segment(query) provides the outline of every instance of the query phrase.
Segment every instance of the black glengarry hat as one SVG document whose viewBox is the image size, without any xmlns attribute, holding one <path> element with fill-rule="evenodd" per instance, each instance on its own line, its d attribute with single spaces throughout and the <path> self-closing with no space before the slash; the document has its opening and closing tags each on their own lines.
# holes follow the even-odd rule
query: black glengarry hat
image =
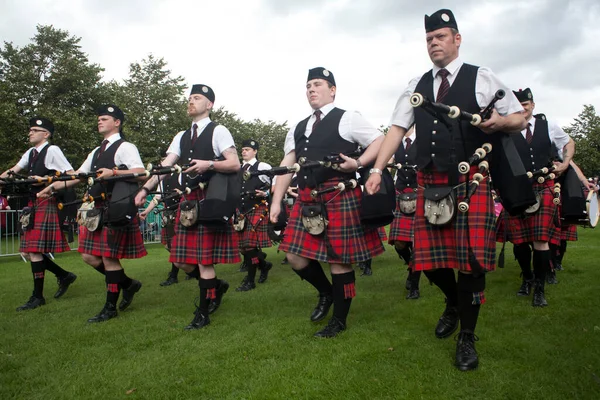
<svg viewBox="0 0 600 400">
<path fill-rule="evenodd" d="M 447 9 L 441 9 L 432 14 L 431 16 L 425 15 L 424 19 L 425 25 L 425 29 L 426 33 L 434 31 L 446 27 L 456 29 L 458 32 L 458 28 L 456 20 L 451 10 Z"/>
<path fill-rule="evenodd" d="M 105 115 L 112 116 L 112 117 L 121 121 L 121 126 L 123 125 L 125 121 L 125 117 L 123 112 L 120 108 L 113 104 L 107 104 L 99 107 L 97 111 L 97 116 L 101 116 Z"/>
<path fill-rule="evenodd" d="M 49 131 L 51 136 L 51 138 L 54 132 L 54 126 L 51 120 L 48 119 L 43 117 L 37 116 L 35 116 L 29 120 L 29 126 L 30 128 L 35 127 L 37 127 L 45 129 Z"/>
<path fill-rule="evenodd" d="M 513 92 L 519 101 L 520 102 L 533 101 L 533 95 L 530 88 L 527 88 L 523 90 L 519 88 L 519 91 L 513 91 Z"/>
<path fill-rule="evenodd" d="M 259 143 L 256 141 L 252 139 L 247 139 L 242 142 L 242 148 L 246 147 L 251 148 L 255 150 L 258 150 L 259 148 Z"/>
<path fill-rule="evenodd" d="M 334 76 L 332 72 L 322 67 L 317 67 L 309 70 L 308 76 L 307 78 L 307 82 L 314 79 L 323 79 L 329 82 L 334 86 L 336 86 L 336 84 Z"/>
<path fill-rule="evenodd" d="M 200 94 L 204 96 L 210 101 L 213 103 L 215 102 L 215 95 L 213 90 L 209 86 L 202 84 L 195 84 L 194 86 L 193 84 L 190 94 L 190 96 L 194 94 Z"/>
</svg>

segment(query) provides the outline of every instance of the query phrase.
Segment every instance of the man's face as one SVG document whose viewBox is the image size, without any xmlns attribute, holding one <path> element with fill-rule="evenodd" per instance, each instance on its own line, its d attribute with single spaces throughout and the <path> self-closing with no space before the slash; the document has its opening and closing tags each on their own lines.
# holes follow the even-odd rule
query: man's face
<svg viewBox="0 0 600 400">
<path fill-rule="evenodd" d="M 242 150 L 242 157 L 243 161 L 247 162 L 251 160 L 256 157 L 257 151 L 250 147 L 243 147 Z"/>
<path fill-rule="evenodd" d="M 330 88 L 327 81 L 323 79 L 314 79 L 307 82 L 306 87 L 306 93 L 308 101 L 312 108 L 316 110 L 334 101 L 336 90 L 335 85 Z"/>
<path fill-rule="evenodd" d="M 121 124 L 120 120 L 108 115 L 98 116 L 98 130 L 100 134 L 104 135 L 110 133 L 118 132 Z"/>
<path fill-rule="evenodd" d="M 522 113 L 526 120 L 527 122 L 531 119 L 535 107 L 535 103 L 532 101 L 527 100 L 529 101 L 520 102 L 524 110 Z"/>
<path fill-rule="evenodd" d="M 50 132 L 47 130 L 43 128 L 39 127 L 31 127 L 28 134 L 30 143 L 35 147 L 36 147 L 41 144 L 45 141 L 50 137 Z"/>
<path fill-rule="evenodd" d="M 192 117 L 192 118 L 206 114 L 212 109 L 213 103 L 204 96 L 200 94 L 193 94 L 189 96 L 188 104 L 188 108 L 187 110 L 188 116 Z"/>
<path fill-rule="evenodd" d="M 440 68 L 444 68 L 452 61 L 458 57 L 459 49 L 461 42 L 461 37 L 460 33 L 454 34 L 450 28 L 445 27 L 428 33 L 426 35 L 427 48 L 431 61 Z"/>
</svg>

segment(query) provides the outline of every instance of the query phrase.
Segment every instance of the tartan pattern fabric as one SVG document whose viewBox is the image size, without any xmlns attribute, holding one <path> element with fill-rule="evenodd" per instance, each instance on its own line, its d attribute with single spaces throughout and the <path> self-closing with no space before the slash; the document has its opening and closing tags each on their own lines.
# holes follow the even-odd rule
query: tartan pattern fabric
<svg viewBox="0 0 600 400">
<path fill-rule="evenodd" d="M 377 228 L 378 234 L 381 241 L 384 242 L 388 240 L 387 234 L 385 230 L 385 227 L 382 226 L 382 227 Z"/>
<path fill-rule="evenodd" d="M 495 271 L 495 220 L 494 205 L 488 179 L 484 179 L 470 200 L 470 207 L 467 213 L 456 212 L 455 220 L 444 226 L 435 226 L 428 223 L 424 216 L 424 185 L 447 185 L 448 174 L 436 171 L 419 171 L 417 175 L 418 186 L 416 210 L 414 220 L 414 234 L 412 267 L 414 271 L 425 271 L 440 268 L 452 268 L 464 271 L 471 271 L 468 259 L 468 234 L 474 255 L 485 271 Z M 458 203 L 465 197 L 467 186 L 463 185 L 456 189 Z M 472 167 L 468 174 L 470 178 L 477 171 L 477 167 Z M 469 232 L 466 232 L 466 224 L 468 218 Z M 462 175 L 460 181 L 465 181 L 466 175 Z"/>
<path fill-rule="evenodd" d="M 351 283 L 344 284 L 344 299 L 351 299 L 355 297 L 356 295 L 355 282 L 351 282 Z"/>
<path fill-rule="evenodd" d="M 44 279 L 45 275 L 45 272 L 43 271 L 41 272 L 36 272 L 32 275 L 34 275 L 34 279 Z"/>
<path fill-rule="evenodd" d="M 199 224 L 186 228 L 179 223 L 180 219 L 180 207 L 178 207 L 176 216 L 175 227 L 175 235 L 172 240 L 169 262 L 173 263 L 198 264 L 205 265 L 237 263 L 241 261 L 239 254 L 238 236 L 233 229 L 232 220 L 226 225 L 224 229 L 217 229 Z M 204 192 L 198 189 L 181 199 L 180 203 L 186 200 L 202 200 L 204 197 Z"/>
<path fill-rule="evenodd" d="M 206 298 L 207 299 L 213 300 L 216 299 L 216 288 L 207 288 L 206 291 L 207 291 Z"/>
<path fill-rule="evenodd" d="M 262 203 L 244 215 L 245 220 L 245 229 L 240 232 L 236 232 L 239 238 L 239 248 L 242 250 L 246 249 L 271 247 L 272 244 L 268 235 L 268 222 L 269 217 L 268 212 L 268 206 Z"/>
<path fill-rule="evenodd" d="M 20 252 L 29 253 L 58 253 L 65 252 L 70 250 L 59 220 L 56 199 L 51 198 L 47 199 L 38 199 L 34 202 L 29 203 L 30 207 L 35 206 L 34 217 L 34 226 L 30 229 L 24 231 L 20 244 Z"/>
<path fill-rule="evenodd" d="M 540 192 L 542 199 L 541 205 L 538 211 L 534 215 L 518 216 L 508 216 L 505 228 L 508 228 L 510 240 L 513 244 L 518 244 L 527 243 L 535 241 L 547 242 L 552 241 L 554 244 L 560 237 L 560 227 L 555 225 L 558 221 L 558 206 L 553 203 L 553 196 L 551 191 L 554 186 L 554 181 L 548 180 L 542 184 L 536 183 L 533 186 L 535 192 Z"/>
<path fill-rule="evenodd" d="M 290 214 L 284 237 L 279 250 L 322 262 L 345 264 L 351 264 L 369 260 L 382 253 L 384 249 L 379 236 L 377 228 L 365 229 L 360 223 L 361 189 L 359 187 L 342 192 L 336 191 L 323 195 L 322 199 L 326 204 L 329 223 L 326 229 L 329 242 L 338 257 L 329 259 L 326 243 L 322 235 L 314 236 L 306 231 L 301 220 L 301 209 L 303 205 L 318 205 L 310 195 L 311 188 L 299 189 L 299 195 Z M 320 185 L 318 189 L 321 189 L 337 185 L 338 180 L 331 180 Z"/>
<path fill-rule="evenodd" d="M 400 212 L 400 194 L 413 192 L 413 189 L 409 188 L 405 188 L 402 192 L 396 190 L 396 208 L 394 211 L 394 219 L 390 225 L 390 230 L 388 243 L 392 245 L 397 241 L 404 242 L 413 242 L 413 225 L 414 215 L 407 215 Z"/>
<path fill-rule="evenodd" d="M 473 294 L 473 298 L 472 305 L 484 305 L 486 301 L 485 294 L 482 290 L 482 292 L 474 292 Z"/>
<path fill-rule="evenodd" d="M 118 293 L 119 291 L 119 284 L 117 283 L 111 283 L 107 284 L 107 291 L 113 293 Z"/>
<path fill-rule="evenodd" d="M 86 227 L 80 226 L 79 231 L 79 245 L 78 252 L 93 255 L 99 257 L 104 257 L 118 259 L 133 259 L 143 257 L 147 255 L 139 225 L 139 219 L 137 215 L 127 226 L 120 229 L 116 229 L 105 226 L 98 228 L 95 232 L 90 232 Z M 100 203 L 96 207 L 103 207 Z"/>
<path fill-rule="evenodd" d="M 172 228 L 164 226 L 161 229 L 161 244 L 166 245 L 168 249 L 169 248 L 170 248 L 171 243 L 174 236 L 173 228 Z"/>
<path fill-rule="evenodd" d="M 572 241 L 576 241 L 578 240 L 577 229 L 577 225 L 564 225 L 561 227 L 560 234 L 561 232 L 560 237 L 561 240 Z"/>
</svg>

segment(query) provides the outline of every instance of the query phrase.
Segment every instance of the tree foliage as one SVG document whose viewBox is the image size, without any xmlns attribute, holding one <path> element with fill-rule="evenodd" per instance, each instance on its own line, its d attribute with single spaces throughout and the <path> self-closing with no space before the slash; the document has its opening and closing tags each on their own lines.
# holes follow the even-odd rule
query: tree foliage
<svg viewBox="0 0 600 400">
<path fill-rule="evenodd" d="M 600 117 L 597 113 L 593 105 L 585 105 L 583 110 L 569 127 L 563 129 L 572 137 L 576 144 L 576 151 L 574 159 L 577 164 L 588 177 L 600 175 Z"/>
</svg>

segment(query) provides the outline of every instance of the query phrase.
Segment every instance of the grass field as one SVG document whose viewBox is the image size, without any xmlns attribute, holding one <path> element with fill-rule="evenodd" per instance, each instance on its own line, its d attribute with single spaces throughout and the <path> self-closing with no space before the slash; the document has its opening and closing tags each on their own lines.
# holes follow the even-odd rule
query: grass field
<svg viewBox="0 0 600 400">
<path fill-rule="evenodd" d="M 357 292 L 348 321 L 348 330 L 333 340 L 318 340 L 311 336 L 326 322 L 311 324 L 308 317 L 317 300 L 316 292 L 279 261 L 284 257 L 269 248 L 269 258 L 275 265 L 267 282 L 251 292 L 239 293 L 233 290 L 243 278 L 236 265 L 218 266 L 218 276 L 229 281 L 232 286 L 210 326 L 199 331 L 183 331 L 193 317 L 193 302 L 198 293 L 196 281 L 184 281 L 167 288 L 157 286 L 169 269 L 166 251 L 159 245 L 148 246 L 148 257 L 124 262 L 127 273 L 145 284 L 129 309 L 107 323 L 90 325 L 85 321 L 102 309 L 105 293 L 103 277 L 84 264 L 76 252 L 56 256 L 57 262 L 80 276 L 61 300 L 51 298 L 57 286 L 54 278 L 46 278 L 46 307 L 18 314 L 14 309 L 28 298 L 32 287 L 30 267 L 16 257 L 0 258 L 0 399 L 122 399 L 416 399 L 600 399 L 600 316 L 598 295 L 600 278 L 598 264 L 600 231 L 580 230 L 580 241 L 569 244 L 563 271 L 558 273 L 559 284 L 547 287 L 548 308 L 532 309 L 529 298 L 518 298 L 515 294 L 520 282 L 517 263 L 508 256 L 506 268 L 488 275 L 487 303 L 483 306 L 478 326 L 480 366 L 477 371 L 463 373 L 453 367 L 455 340 L 434 338 L 433 328 L 444 307 L 442 294 L 423 279 L 421 283 L 421 299 L 412 302 L 404 299 L 405 266 L 401 266 L 396 253 L 388 245 L 386 253 L 373 261 L 373 277 L 357 277 Z"/>
</svg>

